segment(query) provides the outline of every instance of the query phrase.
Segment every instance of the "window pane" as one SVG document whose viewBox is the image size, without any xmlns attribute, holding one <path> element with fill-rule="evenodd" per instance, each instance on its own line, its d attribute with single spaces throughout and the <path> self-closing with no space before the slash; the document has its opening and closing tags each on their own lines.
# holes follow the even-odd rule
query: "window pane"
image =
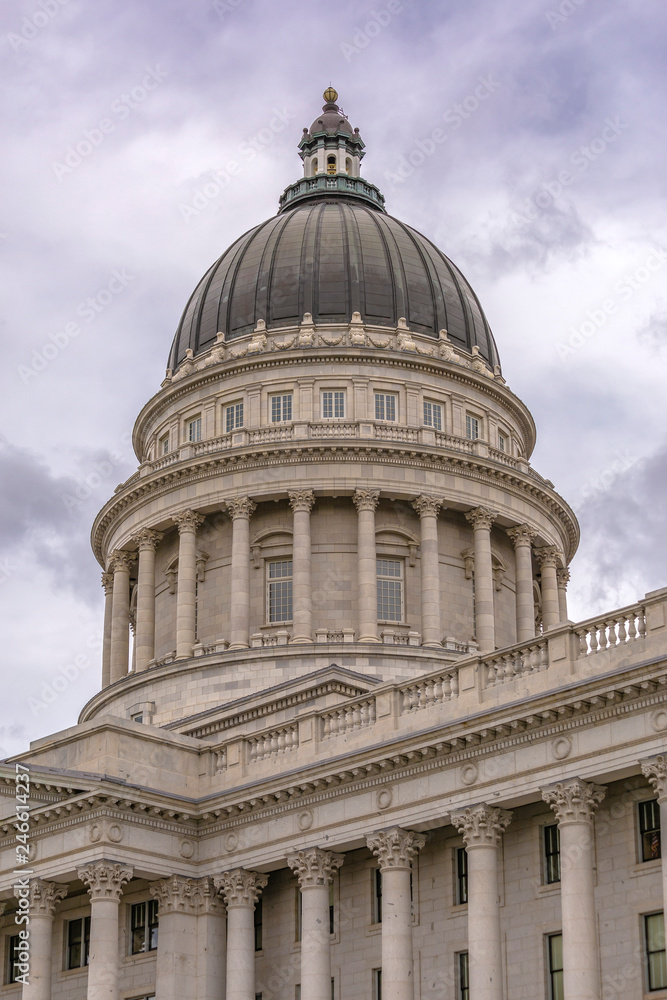
<svg viewBox="0 0 667 1000">
<path fill-rule="evenodd" d="M 661 858 L 660 812 L 658 803 L 655 799 L 638 803 L 639 824 L 642 848 L 642 862 Z"/>
<path fill-rule="evenodd" d="M 544 827 L 545 882 L 549 884 L 560 882 L 560 842 L 559 829 L 556 823 Z"/>
<path fill-rule="evenodd" d="M 292 600 L 293 596 L 292 583 L 292 560 L 284 560 L 268 563 L 268 623 L 287 622 L 292 620 Z"/>
<path fill-rule="evenodd" d="M 459 996 L 460 1000 L 469 1000 L 470 996 L 469 987 L 469 961 L 467 951 L 459 954 L 458 958 L 459 988 Z"/>
<path fill-rule="evenodd" d="M 292 398 L 291 394 L 289 395 L 285 395 L 282 397 L 283 405 L 283 420 L 287 421 L 292 419 Z"/>
<path fill-rule="evenodd" d="M 333 416 L 333 392 L 322 392 L 322 414 L 323 418 L 329 418 Z"/>
<path fill-rule="evenodd" d="M 458 848 L 456 852 L 457 881 L 456 892 L 456 903 L 459 905 L 467 903 L 468 881 L 468 873 L 467 852 L 465 848 Z"/>
<path fill-rule="evenodd" d="M 338 418 L 343 418 L 345 415 L 345 396 L 344 392 L 334 392 L 334 416 Z"/>
</svg>

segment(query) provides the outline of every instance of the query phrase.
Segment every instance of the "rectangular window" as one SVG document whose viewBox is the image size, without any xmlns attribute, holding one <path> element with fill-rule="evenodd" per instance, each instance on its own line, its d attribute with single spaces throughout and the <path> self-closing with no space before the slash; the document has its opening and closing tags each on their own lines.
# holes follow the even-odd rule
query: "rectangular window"
<svg viewBox="0 0 667 1000">
<path fill-rule="evenodd" d="M 403 590 L 402 586 L 403 564 L 401 560 L 377 558 L 377 613 L 379 621 L 399 623 L 403 621 Z"/>
<path fill-rule="evenodd" d="M 197 416 L 188 422 L 188 440 L 191 442 L 197 442 L 201 441 L 201 417 Z"/>
<path fill-rule="evenodd" d="M 550 824 L 543 827 L 544 849 L 544 880 L 545 884 L 552 884 L 560 882 L 561 878 L 560 871 L 560 836 L 558 824 Z"/>
<path fill-rule="evenodd" d="M 292 393 L 286 394 L 271 395 L 270 400 L 270 418 L 272 423 L 292 421 Z"/>
<path fill-rule="evenodd" d="M 466 418 L 466 437 L 471 440 L 475 440 L 479 438 L 479 419 L 467 413 Z"/>
<path fill-rule="evenodd" d="M 254 911 L 254 941 L 255 951 L 261 951 L 263 947 L 263 913 L 262 898 L 260 897 L 257 901 Z"/>
<path fill-rule="evenodd" d="M 547 936 L 547 950 L 549 993 L 549 1000 L 564 1000 L 563 983 L 563 956 L 562 933 L 558 933 Z"/>
<path fill-rule="evenodd" d="M 66 969 L 82 968 L 88 965 L 89 959 L 90 931 L 90 916 L 71 920 L 67 923 L 67 936 Z"/>
<path fill-rule="evenodd" d="M 641 860 L 644 862 L 661 858 L 660 808 L 657 800 L 649 800 L 638 803 L 638 817 L 641 846 Z"/>
<path fill-rule="evenodd" d="M 373 923 L 382 923 L 382 874 L 381 869 L 377 868 L 373 870 Z"/>
<path fill-rule="evenodd" d="M 225 410 L 225 429 L 227 433 L 239 428 L 243 427 L 244 417 L 244 406 L 243 402 L 237 402 L 227 406 Z"/>
<path fill-rule="evenodd" d="M 665 937 L 663 912 L 644 916 L 648 990 L 653 991 L 667 988 L 667 966 L 665 952 Z"/>
<path fill-rule="evenodd" d="M 506 438 L 504 434 L 499 432 L 498 435 L 498 450 L 502 452 L 506 452 L 506 442 L 507 444 Z"/>
<path fill-rule="evenodd" d="M 322 391 L 322 418 L 345 418 L 345 391 L 327 391 Z"/>
<path fill-rule="evenodd" d="M 18 934 L 6 937 L 6 964 L 4 981 L 7 985 L 12 984 L 17 982 L 19 955 L 19 946 L 20 938 Z"/>
<path fill-rule="evenodd" d="M 457 955 L 458 975 L 458 1000 L 470 1000 L 469 973 L 469 957 L 468 952 L 462 952 Z"/>
<path fill-rule="evenodd" d="M 425 400 L 423 404 L 424 416 L 424 425 L 428 427 L 433 427 L 435 430 L 442 431 L 442 406 L 440 404 Z"/>
<path fill-rule="evenodd" d="M 468 900 L 468 858 L 466 848 L 456 848 L 456 889 L 455 896 L 457 905 L 467 904 Z"/>
<path fill-rule="evenodd" d="M 267 563 L 267 607 L 268 613 L 267 617 L 269 623 L 283 623 L 292 621 L 292 560 L 283 560 Z"/>
<path fill-rule="evenodd" d="M 330 934 L 334 934 L 335 930 L 335 921 L 334 898 L 334 888 L 332 882 L 329 887 L 329 926 Z"/>
<path fill-rule="evenodd" d="M 160 439 L 159 446 L 159 455 L 165 455 L 169 453 L 169 435 L 165 435 L 164 437 Z"/>
<path fill-rule="evenodd" d="M 375 392 L 375 419 L 379 420 L 392 422 L 396 421 L 397 406 L 397 397 L 395 394 Z"/>
<path fill-rule="evenodd" d="M 152 900 L 131 905 L 130 923 L 131 939 L 131 955 L 156 950 L 158 938 L 158 900 Z"/>
<path fill-rule="evenodd" d="M 382 1000 L 382 969 L 375 969 L 372 971 L 373 981 L 373 1000 Z"/>
</svg>

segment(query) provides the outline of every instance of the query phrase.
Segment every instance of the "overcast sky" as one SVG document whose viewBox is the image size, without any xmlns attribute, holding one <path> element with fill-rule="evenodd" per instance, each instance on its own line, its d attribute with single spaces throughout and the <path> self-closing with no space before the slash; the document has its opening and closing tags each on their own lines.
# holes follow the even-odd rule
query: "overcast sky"
<svg viewBox="0 0 667 1000">
<path fill-rule="evenodd" d="M 92 519 L 114 488 L 137 468 L 129 438 L 135 416 L 163 379 L 170 343 L 185 302 L 201 275 L 238 235 L 275 213 L 280 192 L 302 173 L 295 144 L 321 108 L 323 89 L 331 82 L 368 148 L 362 172 L 384 192 L 388 211 L 427 235 L 463 269 L 482 301 L 499 346 L 505 378 L 534 414 L 539 432 L 533 464 L 573 506 L 582 524 L 582 544 L 571 569 L 570 616 L 578 620 L 630 603 L 667 582 L 664 554 L 666 477 L 667 235 L 665 224 L 665 0 L 403 0 L 331 3 L 258 0 L 31 0 L 8 2 L 0 10 L 2 125 L 0 240 L 3 280 L 0 457 L 0 598 L 2 602 L 3 704 L 0 720 L 0 757 L 23 748 L 31 740 L 74 724 L 80 707 L 99 688 L 102 591 L 88 539 Z"/>
</svg>

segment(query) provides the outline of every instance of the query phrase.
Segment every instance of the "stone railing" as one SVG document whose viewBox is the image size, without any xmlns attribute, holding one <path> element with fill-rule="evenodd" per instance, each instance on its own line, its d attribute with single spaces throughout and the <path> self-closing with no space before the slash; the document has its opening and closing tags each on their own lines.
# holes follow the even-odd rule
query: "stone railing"
<svg viewBox="0 0 667 1000">
<path fill-rule="evenodd" d="M 359 425 L 355 423 L 333 421 L 326 423 L 313 423 L 309 425 L 310 437 L 315 439 L 322 438 L 355 438 L 359 436 Z"/>
<path fill-rule="evenodd" d="M 344 628 L 339 630 L 323 629 L 315 629 L 315 643 L 347 643 L 354 642 L 355 636 L 355 630 L 352 628 Z"/>
<path fill-rule="evenodd" d="M 193 452 L 194 456 L 198 456 L 228 449 L 232 446 L 232 438 L 230 434 L 194 443 L 193 448 Z"/>
<path fill-rule="evenodd" d="M 435 432 L 435 438 L 437 446 L 472 454 L 473 452 L 473 442 L 474 441 L 440 432 Z"/>
<path fill-rule="evenodd" d="M 320 721 L 321 739 L 327 739 L 346 734 L 374 725 L 376 721 L 376 706 L 374 698 L 365 698 L 354 701 L 320 714 Z"/>
<path fill-rule="evenodd" d="M 255 633 L 250 636 L 250 644 L 251 648 L 255 648 L 284 646 L 289 643 L 290 633 L 286 630 L 279 630 L 269 633 Z"/>
<path fill-rule="evenodd" d="M 455 699 L 459 694 L 459 674 L 458 667 L 453 667 L 443 671 L 432 673 L 420 679 L 401 685 L 398 689 L 400 697 L 400 714 L 410 713 Z"/>
<path fill-rule="evenodd" d="M 294 431 L 292 425 L 281 425 L 279 426 L 258 429 L 249 431 L 249 443 L 252 445 L 268 443 L 279 441 L 288 441 L 293 439 Z"/>
<path fill-rule="evenodd" d="M 488 457 L 495 461 L 515 469 L 519 469 L 520 465 L 519 460 L 508 454 L 495 448 L 489 447 L 488 450 Z"/>
<path fill-rule="evenodd" d="M 599 618 L 589 620 L 578 624 L 575 629 L 575 633 L 579 641 L 579 656 L 588 656 L 610 648 L 644 638 L 646 634 L 646 611 L 643 604 L 637 604 L 611 613 Z"/>
<path fill-rule="evenodd" d="M 418 443 L 419 439 L 419 431 L 416 429 L 412 429 L 399 426 L 395 426 L 380 424 L 374 425 L 374 437 L 379 440 L 400 441 L 412 443 Z"/>
<path fill-rule="evenodd" d="M 297 748 L 299 744 L 298 723 L 293 723 L 247 739 L 248 759 L 250 763 L 258 762 L 274 756 L 281 755 Z"/>
<path fill-rule="evenodd" d="M 514 647 L 510 651 L 485 656 L 482 661 L 483 665 L 483 681 L 485 687 L 493 687 L 527 674 L 539 672 L 547 669 L 549 664 L 549 655 L 547 638 L 543 636 Z"/>
</svg>

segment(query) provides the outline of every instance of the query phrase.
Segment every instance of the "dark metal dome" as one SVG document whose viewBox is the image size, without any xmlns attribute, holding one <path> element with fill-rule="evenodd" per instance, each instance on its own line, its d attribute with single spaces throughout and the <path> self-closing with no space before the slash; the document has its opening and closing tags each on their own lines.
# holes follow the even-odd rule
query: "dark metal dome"
<svg viewBox="0 0 667 1000">
<path fill-rule="evenodd" d="M 402 316 L 412 331 L 436 338 L 444 327 L 455 345 L 470 351 L 475 344 L 490 367 L 499 364 L 498 352 L 487 321 L 475 293 L 456 266 L 425 237 L 394 218 L 361 201 L 355 202 L 340 195 L 329 198 L 322 195 L 287 209 L 242 236 L 212 265 L 195 289 L 186 308 L 173 341 L 168 367 L 175 369 L 191 348 L 195 356 L 212 347 L 218 331 L 224 331 L 227 340 L 249 333 L 262 318 L 269 328 L 297 325 L 308 311 L 316 323 L 349 321 L 355 311 L 368 323 L 394 329 Z"/>
</svg>

